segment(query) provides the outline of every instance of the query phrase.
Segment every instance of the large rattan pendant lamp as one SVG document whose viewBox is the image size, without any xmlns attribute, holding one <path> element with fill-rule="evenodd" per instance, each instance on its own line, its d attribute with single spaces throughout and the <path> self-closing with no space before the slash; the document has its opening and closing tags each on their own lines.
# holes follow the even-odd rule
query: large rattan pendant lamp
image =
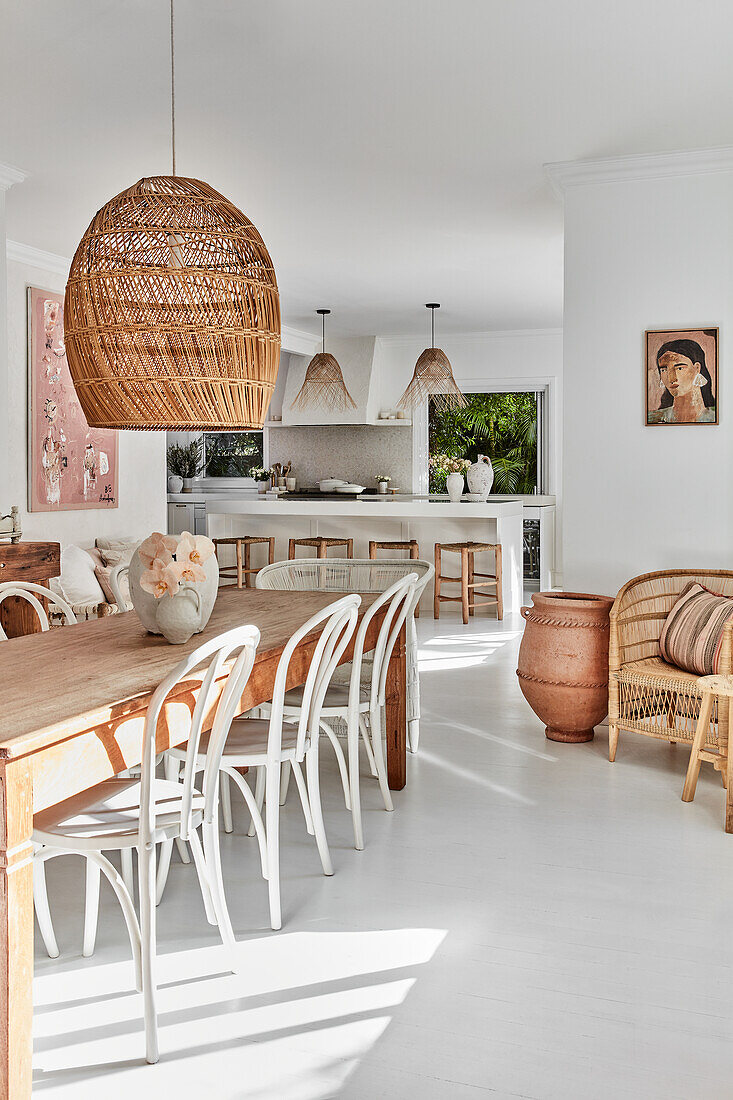
<svg viewBox="0 0 733 1100">
<path fill-rule="evenodd" d="M 304 382 L 292 403 L 293 408 L 303 410 L 312 407 L 320 407 L 329 411 L 343 411 L 357 408 L 345 384 L 340 366 L 333 355 L 325 351 L 325 317 L 332 312 L 328 309 L 319 309 L 315 312 L 322 317 L 322 350 L 313 357 L 307 367 Z"/>
<path fill-rule="evenodd" d="M 94 217 L 74 255 L 66 288 L 64 315 L 67 359 L 80 403 L 90 426 L 125 429 L 233 430 L 262 427 L 275 384 L 280 356 L 280 302 L 272 261 L 257 229 L 239 209 L 206 183 L 175 175 L 175 85 L 173 0 L 170 1 L 172 175 L 143 178 L 111 200 Z"/>
<path fill-rule="evenodd" d="M 431 311 L 431 346 L 421 353 L 415 365 L 413 377 L 398 403 L 398 408 L 414 410 L 430 396 L 438 408 L 446 409 L 461 407 L 467 405 L 467 400 L 456 384 L 449 359 L 442 350 L 435 347 L 434 328 L 435 310 L 441 308 L 439 303 L 428 303 L 425 307 Z"/>
</svg>

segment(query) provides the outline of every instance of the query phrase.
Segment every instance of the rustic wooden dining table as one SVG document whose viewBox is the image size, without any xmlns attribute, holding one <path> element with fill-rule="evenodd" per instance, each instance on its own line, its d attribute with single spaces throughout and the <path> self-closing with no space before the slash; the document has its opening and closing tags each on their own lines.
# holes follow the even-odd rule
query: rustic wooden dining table
<svg viewBox="0 0 733 1100">
<path fill-rule="evenodd" d="M 202 642 L 237 625 L 252 623 L 262 631 L 254 668 L 241 702 L 241 713 L 271 698 L 278 659 L 291 635 L 316 612 L 338 597 L 331 593 L 222 588 L 205 631 L 179 647 L 146 632 L 133 611 L 0 643 L 0 1013 L 0 1100 L 27 1100 L 32 1091 L 32 984 L 33 972 L 32 815 L 140 762 L 142 733 L 147 705 L 156 686 L 184 656 Z M 397 791 L 406 785 L 406 654 L 404 627 L 390 660 L 387 684 L 386 727 L 389 786 Z M 163 713 L 156 733 L 159 752 L 186 739 L 186 724 Z M 288 687 L 304 682 L 317 635 L 305 637 L 291 663 Z M 382 616 L 377 612 L 370 626 L 365 648 L 373 650 Z M 360 615 L 379 597 L 376 593 L 363 594 Z M 198 683 L 189 680 L 180 689 L 194 700 Z M 183 708 L 176 706 L 169 713 L 180 716 Z"/>
</svg>

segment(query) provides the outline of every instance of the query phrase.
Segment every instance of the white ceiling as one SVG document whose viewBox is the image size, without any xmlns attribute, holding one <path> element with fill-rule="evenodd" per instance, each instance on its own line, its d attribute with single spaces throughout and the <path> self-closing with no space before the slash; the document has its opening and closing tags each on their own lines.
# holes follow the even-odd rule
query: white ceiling
<svg viewBox="0 0 733 1100">
<path fill-rule="evenodd" d="M 442 332 L 553 327 L 562 323 L 562 213 L 541 168 L 549 161 L 726 144 L 733 142 L 733 4 L 724 0 L 416 0 L 176 0 L 177 171 L 206 180 L 238 204 L 259 228 L 275 261 L 287 324 L 316 331 L 315 307 L 331 306 L 333 331 L 355 334 L 408 334 L 426 325 L 424 302 L 440 300 Z M 28 170 L 30 178 L 7 194 L 9 238 L 69 256 L 98 206 L 141 176 L 169 172 L 168 0 L 0 0 L 0 161 Z"/>
</svg>

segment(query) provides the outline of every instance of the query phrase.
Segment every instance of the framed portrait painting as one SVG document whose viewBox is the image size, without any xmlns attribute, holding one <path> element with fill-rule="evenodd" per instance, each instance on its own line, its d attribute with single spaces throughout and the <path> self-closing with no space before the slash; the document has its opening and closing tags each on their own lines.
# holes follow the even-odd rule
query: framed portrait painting
<svg viewBox="0 0 733 1100">
<path fill-rule="evenodd" d="M 718 328 L 701 328 L 689 330 L 650 330 L 646 332 L 646 425 L 669 425 L 718 424 Z"/>
<path fill-rule="evenodd" d="M 118 507 L 118 431 L 89 427 L 76 395 L 65 355 L 63 320 L 63 295 L 28 287 L 29 450 L 28 469 L 28 507 L 30 512 L 84 509 L 109 509 Z"/>
</svg>

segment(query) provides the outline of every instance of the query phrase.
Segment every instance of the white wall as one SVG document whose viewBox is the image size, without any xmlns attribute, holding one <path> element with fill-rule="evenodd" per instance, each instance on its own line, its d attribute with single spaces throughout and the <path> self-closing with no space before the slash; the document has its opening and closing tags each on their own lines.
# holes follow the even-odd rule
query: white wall
<svg viewBox="0 0 733 1100">
<path fill-rule="evenodd" d="M 20 505 L 24 539 L 46 540 L 91 545 L 96 536 L 144 536 L 154 530 L 166 530 L 166 491 L 165 432 L 119 432 L 119 506 L 115 509 L 98 509 L 27 513 L 27 286 L 63 292 L 66 276 L 26 264 L 10 261 L 7 266 L 8 404 L 1 413 L 8 432 L 8 461 L 0 470 L 0 510 L 7 512 L 14 503 Z"/>
<path fill-rule="evenodd" d="M 733 331 L 733 172 L 658 179 L 630 179 L 570 186 L 565 195 L 564 440 L 564 587 L 613 594 L 630 577 L 664 567 L 733 566 L 733 509 L 731 429 L 733 414 L 733 386 L 729 377 Z M 644 330 L 718 325 L 721 330 L 719 426 L 645 427 Z"/>
</svg>

